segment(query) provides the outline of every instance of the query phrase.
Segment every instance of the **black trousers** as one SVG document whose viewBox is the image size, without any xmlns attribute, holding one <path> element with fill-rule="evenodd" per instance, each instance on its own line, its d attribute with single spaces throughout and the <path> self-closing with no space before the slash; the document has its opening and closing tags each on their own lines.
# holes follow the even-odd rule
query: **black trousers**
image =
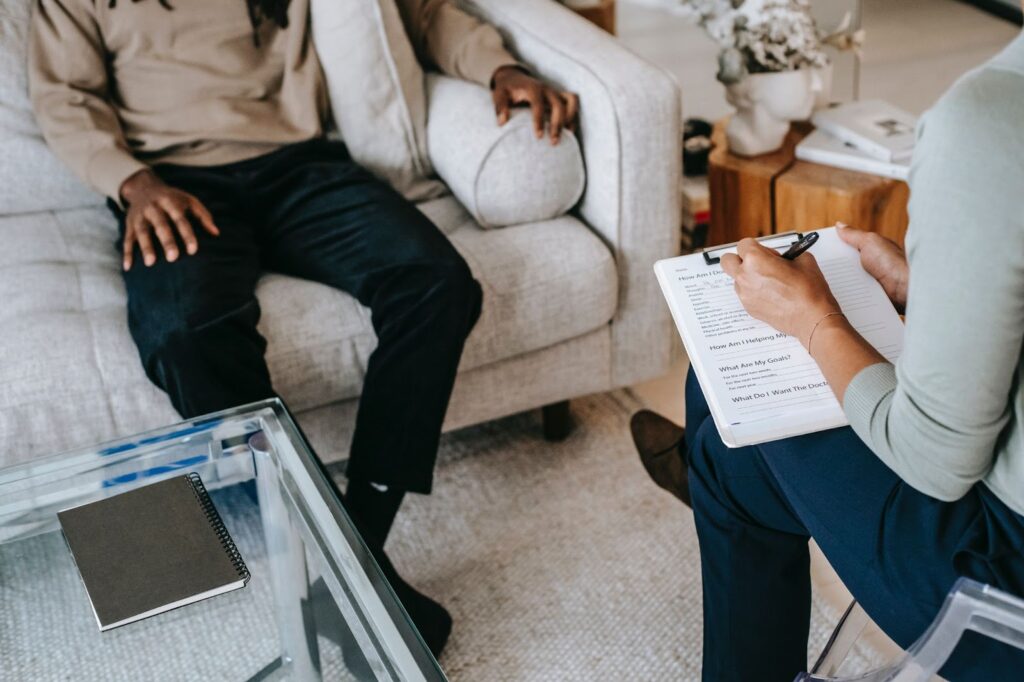
<svg viewBox="0 0 1024 682">
<path fill-rule="evenodd" d="M 348 470 L 349 475 L 415 492 L 429 493 L 440 432 L 465 340 L 480 314 L 482 292 L 466 264 L 442 233 L 408 201 L 353 162 L 343 144 L 315 140 L 286 147 L 258 158 L 216 167 L 155 166 L 154 171 L 167 183 L 197 196 L 211 212 L 222 234 L 216 238 L 196 227 L 199 252 L 170 263 L 162 259 L 148 269 L 137 252 L 132 269 L 124 274 L 128 295 L 128 323 L 148 377 L 165 391 L 180 414 L 187 418 L 275 396 L 264 356 L 266 343 L 257 330 L 260 308 L 253 292 L 261 273 L 268 270 L 323 283 L 348 292 L 370 309 L 378 343 L 367 366 Z M 120 222 L 123 239 L 124 215 L 111 205 Z"/>
<path fill-rule="evenodd" d="M 692 369 L 686 385 L 686 432 L 690 467 L 689 482 L 701 554 L 704 622 L 703 679 L 709 682 L 789 682 L 806 667 L 811 601 L 808 540 L 812 537 L 869 616 L 904 649 L 926 631 L 958 577 L 965 576 L 1024 597 L 1024 517 L 1010 510 L 980 482 L 960 500 L 944 503 L 915 490 L 884 465 L 849 427 L 730 450 L 721 440 Z M 968 631 L 941 672 L 950 682 L 1024 680 L 1024 652 Z"/>
</svg>

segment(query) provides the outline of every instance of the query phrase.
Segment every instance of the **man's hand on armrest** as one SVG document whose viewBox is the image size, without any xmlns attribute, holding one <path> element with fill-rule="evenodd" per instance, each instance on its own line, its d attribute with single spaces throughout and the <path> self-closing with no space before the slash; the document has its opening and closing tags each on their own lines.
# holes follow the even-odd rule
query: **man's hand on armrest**
<svg viewBox="0 0 1024 682">
<path fill-rule="evenodd" d="M 175 228 L 183 243 L 187 253 L 193 256 L 198 250 L 198 241 L 188 214 L 195 218 L 206 232 L 218 237 L 219 231 L 209 211 L 196 197 L 168 185 L 148 168 L 135 173 L 123 182 L 120 188 L 120 197 L 127 206 L 123 251 L 123 266 L 126 271 L 132 267 L 134 245 L 138 243 L 145 265 L 150 267 L 158 260 L 153 237 L 159 242 L 168 261 L 173 263 L 179 256 L 178 243 L 175 237 Z"/>
<path fill-rule="evenodd" d="M 492 78 L 492 93 L 499 125 L 504 125 L 509 120 L 511 107 L 517 105 L 529 105 L 532 113 L 535 133 L 538 139 L 543 138 L 547 123 L 552 144 L 558 144 L 563 129 L 574 130 L 579 106 L 578 98 L 574 93 L 557 90 L 530 75 L 520 67 L 508 64 L 497 69 Z"/>
</svg>

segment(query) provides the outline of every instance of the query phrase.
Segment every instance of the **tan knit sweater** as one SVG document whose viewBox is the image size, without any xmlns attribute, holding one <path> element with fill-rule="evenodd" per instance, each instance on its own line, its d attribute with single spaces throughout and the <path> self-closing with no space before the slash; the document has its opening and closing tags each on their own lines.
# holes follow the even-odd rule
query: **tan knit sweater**
<svg viewBox="0 0 1024 682">
<path fill-rule="evenodd" d="M 121 183 L 136 171 L 158 162 L 203 166 L 234 162 L 266 153 L 277 147 L 321 136 L 327 108 L 326 95 L 309 28 L 309 0 L 291 0 L 288 29 L 281 29 L 269 19 L 261 22 L 257 44 L 246 0 L 169 0 L 170 11 L 157 0 L 121 0 L 111 7 L 108 0 L 40 0 L 33 17 L 30 56 L 30 93 L 37 118 L 49 145 L 81 178 L 102 193 L 117 200 Z M 514 63 L 496 31 L 441 0 L 399 0 L 399 6 L 418 55 L 452 75 L 487 84 L 497 67 Z"/>
</svg>

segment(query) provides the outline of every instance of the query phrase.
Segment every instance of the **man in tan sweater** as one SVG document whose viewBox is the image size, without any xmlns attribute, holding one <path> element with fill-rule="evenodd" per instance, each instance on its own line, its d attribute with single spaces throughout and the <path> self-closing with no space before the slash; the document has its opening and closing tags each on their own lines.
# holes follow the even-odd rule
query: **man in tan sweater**
<svg viewBox="0 0 1024 682">
<path fill-rule="evenodd" d="M 265 341 L 258 332 L 259 307 L 253 291 L 262 270 L 272 270 L 321 282 L 349 292 L 370 309 L 379 345 L 368 362 L 350 459 L 345 504 L 433 652 L 440 653 L 452 625 L 444 608 L 412 589 L 395 573 L 383 552 L 384 540 L 406 491 L 429 493 L 442 423 L 463 345 L 480 312 L 481 290 L 464 261 L 435 226 L 398 194 L 353 162 L 343 144 L 323 140 L 327 99 L 319 63 L 311 43 L 309 0 L 39 0 L 33 20 L 29 87 L 38 119 L 50 147 L 80 176 L 106 197 L 119 222 L 130 329 L 149 378 L 166 391 L 181 416 L 191 417 L 275 396 L 264 358 Z M 547 87 L 518 66 L 495 30 L 442 0 L 397 0 L 408 32 L 421 59 L 448 73 L 492 88 L 499 124 L 507 121 L 510 105 L 531 106 L 538 138 L 547 130 L 553 144 L 576 117 L 576 96 Z"/>
</svg>

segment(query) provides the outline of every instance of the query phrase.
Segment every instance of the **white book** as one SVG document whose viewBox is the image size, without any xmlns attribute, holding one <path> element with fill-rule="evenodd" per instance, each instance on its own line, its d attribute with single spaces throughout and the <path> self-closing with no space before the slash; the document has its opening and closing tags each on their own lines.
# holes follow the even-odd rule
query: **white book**
<svg viewBox="0 0 1024 682">
<path fill-rule="evenodd" d="M 812 122 L 815 126 L 863 152 L 883 161 L 889 162 L 909 159 L 913 151 L 917 118 L 911 114 L 881 100 L 864 100 L 842 104 L 838 106 L 817 111 L 812 117 Z"/>
<path fill-rule="evenodd" d="M 654 269 L 723 442 L 730 447 L 750 445 L 842 426 L 848 423 L 842 408 L 817 365 L 797 340 L 747 315 L 734 290 L 733 281 L 717 263 L 709 264 L 702 253 L 658 261 Z M 903 323 L 878 282 L 861 267 L 857 250 L 842 242 L 834 228 L 818 230 L 820 238 L 811 249 L 846 317 L 862 336 L 888 360 L 895 362 L 903 348 Z M 764 245 L 783 251 L 796 240 L 793 236 L 780 235 L 763 241 Z M 722 247 L 723 254 L 736 248 Z"/>
<path fill-rule="evenodd" d="M 796 146 L 795 153 L 797 159 L 829 166 L 861 172 L 904 181 L 909 177 L 910 159 L 890 162 L 883 161 L 863 152 L 822 130 L 815 130 Z"/>
</svg>

